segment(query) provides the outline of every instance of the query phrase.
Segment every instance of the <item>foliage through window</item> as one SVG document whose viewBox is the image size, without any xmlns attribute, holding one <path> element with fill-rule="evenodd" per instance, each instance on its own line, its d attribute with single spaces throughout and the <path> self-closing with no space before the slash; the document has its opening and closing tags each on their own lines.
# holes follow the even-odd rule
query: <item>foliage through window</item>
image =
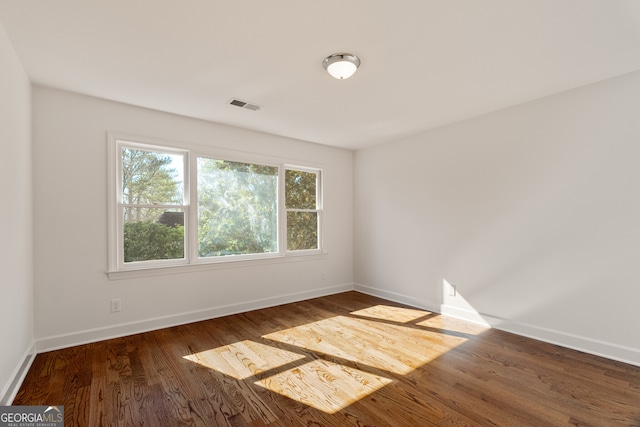
<svg viewBox="0 0 640 427">
<path fill-rule="evenodd" d="M 285 202 L 287 214 L 287 250 L 289 251 L 318 249 L 319 245 L 318 234 L 319 228 L 318 189 L 318 172 L 292 169 L 286 169 L 285 174 Z"/>
<path fill-rule="evenodd" d="M 198 186 L 198 257 L 209 257 L 242 254 L 273 253 L 278 251 L 277 242 L 278 220 L 277 213 L 278 167 L 235 162 L 199 157 L 197 162 L 198 168 L 197 178 Z"/>
<path fill-rule="evenodd" d="M 321 207 L 320 170 L 279 164 L 233 161 L 214 155 L 194 154 L 189 150 L 131 142 L 111 137 L 115 155 L 112 162 L 113 199 L 110 226 L 110 271 L 212 262 L 222 260 L 269 257 L 320 252 Z"/>
<path fill-rule="evenodd" d="M 184 188 L 182 180 L 184 164 L 184 155 L 122 147 L 121 153 L 122 210 L 123 220 L 123 257 L 125 263 L 156 260 L 185 258 L 184 243 L 185 238 L 184 227 Z M 172 221 L 165 220 L 169 216 L 176 218 Z"/>
</svg>

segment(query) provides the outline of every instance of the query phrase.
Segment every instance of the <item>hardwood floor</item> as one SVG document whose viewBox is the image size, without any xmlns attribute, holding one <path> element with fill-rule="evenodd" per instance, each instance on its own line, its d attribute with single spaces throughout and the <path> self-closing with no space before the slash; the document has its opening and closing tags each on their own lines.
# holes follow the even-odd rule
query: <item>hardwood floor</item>
<svg viewBox="0 0 640 427">
<path fill-rule="evenodd" d="M 65 405 L 65 426 L 379 426 L 631 426 L 640 426 L 640 368 L 627 365 L 435 314 L 354 292 L 345 293 L 46 353 L 37 356 L 13 404 L 18 405 Z"/>
</svg>

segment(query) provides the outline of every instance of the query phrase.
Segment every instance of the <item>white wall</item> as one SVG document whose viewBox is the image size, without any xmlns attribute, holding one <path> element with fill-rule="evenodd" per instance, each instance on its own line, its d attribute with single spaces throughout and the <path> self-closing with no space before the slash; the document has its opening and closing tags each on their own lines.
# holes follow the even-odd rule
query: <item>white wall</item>
<svg viewBox="0 0 640 427">
<path fill-rule="evenodd" d="M 40 350 L 88 341 L 320 295 L 353 288 L 352 203 L 352 152 L 215 124 L 37 86 L 33 97 L 34 124 L 35 276 L 36 336 Z M 319 163 L 324 167 L 325 201 L 325 257 L 272 264 L 263 264 L 133 279 L 109 280 L 107 274 L 107 131 L 112 131 L 221 148 L 282 157 L 294 161 Z M 122 313 L 109 313 L 109 301 L 113 298 L 122 298 Z M 326 280 L 321 280 L 321 271 L 326 271 Z"/>
<path fill-rule="evenodd" d="M 640 289 L 640 71 L 355 153 L 354 165 L 354 266 L 356 289 L 473 319 L 473 310 L 494 326 L 640 365 L 640 334 L 638 330 L 638 306 Z M 443 280 L 457 287 L 458 296 L 451 298 L 443 288 Z"/>
<path fill-rule="evenodd" d="M 33 350 L 33 228 L 31 155 L 32 151 L 31 136 L 31 90 L 29 80 L 7 37 L 4 29 L 0 24 L 0 151 L 1 155 L 0 178 L 2 185 L 2 199 L 0 211 L 0 223 L 2 227 L 0 251 L 0 270 L 2 274 L 0 281 L 0 405 L 10 403 L 14 389 L 25 369 L 25 364 Z"/>
</svg>

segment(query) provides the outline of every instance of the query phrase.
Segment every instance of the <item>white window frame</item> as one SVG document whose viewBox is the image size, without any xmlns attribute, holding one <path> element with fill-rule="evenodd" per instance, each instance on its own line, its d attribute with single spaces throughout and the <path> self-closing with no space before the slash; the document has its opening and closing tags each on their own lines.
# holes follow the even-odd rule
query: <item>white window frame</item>
<svg viewBox="0 0 640 427">
<path fill-rule="evenodd" d="M 183 143 L 162 141 L 158 139 L 107 132 L 108 145 L 108 258 L 107 273 L 110 279 L 116 279 L 166 274 L 168 267 L 172 272 L 193 271 L 202 269 L 236 267 L 240 263 L 262 263 L 285 262 L 303 259 L 307 256 L 327 257 L 323 250 L 323 186 L 323 169 L 318 165 L 305 165 L 299 166 L 299 162 L 268 156 L 254 155 L 216 148 L 206 149 L 201 146 L 196 146 Z M 269 253 L 231 255 L 203 258 L 198 256 L 197 159 L 201 157 L 278 167 L 278 241 L 277 251 Z M 184 259 L 158 260 L 124 263 L 122 179 L 122 160 L 121 151 L 123 147 L 160 152 L 170 154 L 179 154 L 184 156 L 184 205 L 173 205 L 169 207 L 184 209 L 185 231 L 185 255 Z M 316 194 L 318 218 L 318 249 L 287 251 L 287 219 L 285 203 L 285 186 L 284 173 L 288 169 L 317 173 Z M 154 207 L 166 207 L 156 204 Z"/>
<path fill-rule="evenodd" d="M 322 242 L 323 206 L 322 187 L 323 175 L 321 169 L 289 164 L 284 164 L 281 170 L 282 179 L 280 180 L 281 184 L 282 204 L 281 208 L 284 213 L 283 218 L 285 223 L 283 228 L 284 232 L 282 238 L 282 244 L 287 255 L 293 256 L 322 253 Z M 316 209 L 300 209 L 286 208 L 285 191 L 285 181 L 284 177 L 286 170 L 291 170 L 312 173 L 316 174 Z M 288 250 L 287 233 L 288 228 L 287 219 L 287 212 L 313 212 L 317 213 L 317 236 L 318 240 L 316 249 L 297 250 L 293 251 Z"/>
<path fill-rule="evenodd" d="M 193 162 L 192 177 L 195 177 L 191 190 L 191 200 L 195 200 L 192 218 L 194 226 L 191 231 L 194 241 L 192 252 L 194 263 L 206 264 L 207 263 L 222 263 L 226 262 L 248 260 L 272 258 L 282 256 L 282 250 L 280 236 L 280 232 L 282 228 L 280 204 L 281 197 L 280 184 L 281 180 L 280 171 L 283 165 L 272 161 L 258 160 L 248 157 L 244 157 L 236 155 L 223 155 L 202 152 L 202 151 L 193 154 Z M 197 203 L 198 199 L 197 178 L 197 162 L 198 158 L 203 158 L 241 163 L 254 164 L 265 166 L 269 166 L 278 168 L 277 205 L 278 216 L 277 223 L 277 249 L 275 252 L 263 253 L 230 255 L 214 257 L 200 257 L 198 253 L 198 216 Z"/>
</svg>

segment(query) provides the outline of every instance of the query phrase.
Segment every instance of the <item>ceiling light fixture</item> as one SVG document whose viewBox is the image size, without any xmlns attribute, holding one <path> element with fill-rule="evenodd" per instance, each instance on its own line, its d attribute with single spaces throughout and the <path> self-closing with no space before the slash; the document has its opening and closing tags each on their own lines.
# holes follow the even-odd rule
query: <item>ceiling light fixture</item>
<svg viewBox="0 0 640 427">
<path fill-rule="evenodd" d="M 332 77 L 343 80 L 349 78 L 354 74 L 361 63 L 360 59 L 355 55 L 347 53 L 336 53 L 329 56 L 323 60 L 322 65 Z"/>
</svg>

